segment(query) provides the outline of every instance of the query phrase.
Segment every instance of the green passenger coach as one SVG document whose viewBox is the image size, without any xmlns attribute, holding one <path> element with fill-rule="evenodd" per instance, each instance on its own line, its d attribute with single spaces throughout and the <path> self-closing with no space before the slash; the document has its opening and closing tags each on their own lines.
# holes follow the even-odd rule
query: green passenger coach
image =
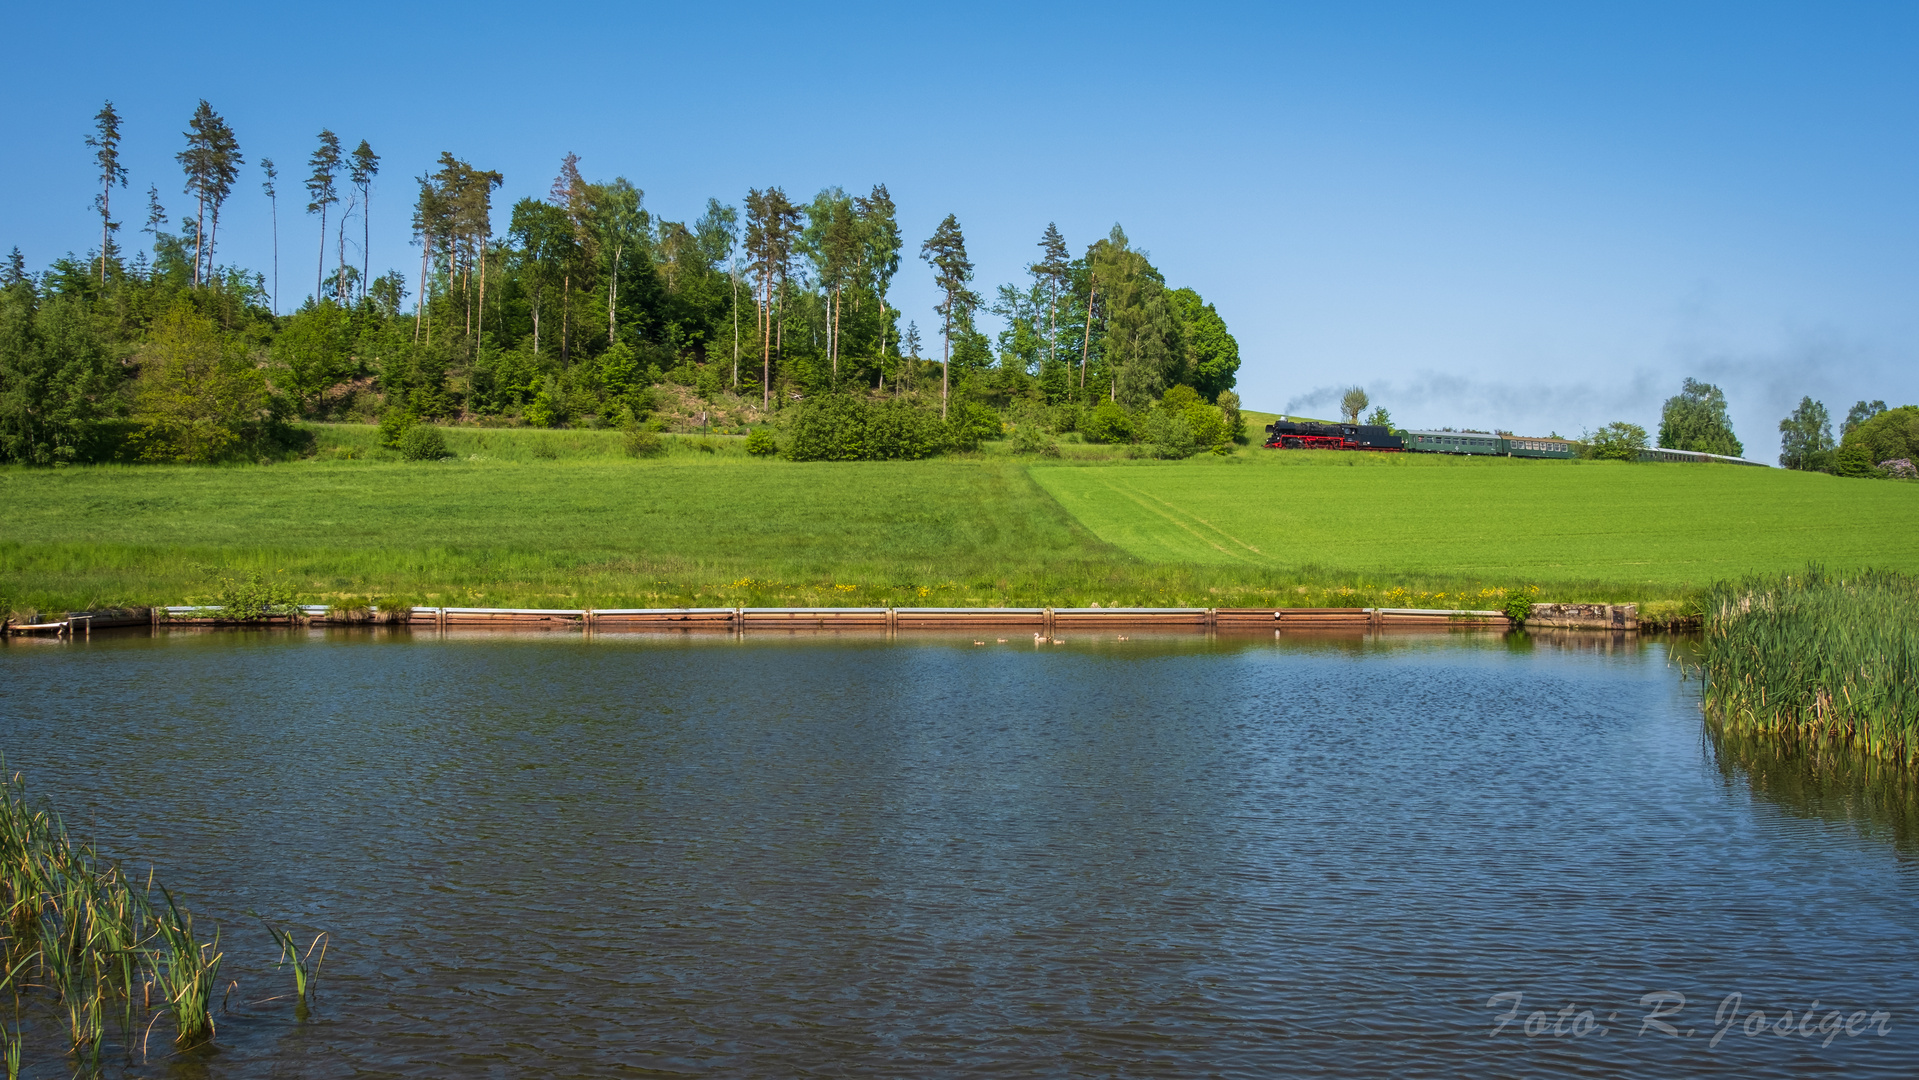
<svg viewBox="0 0 1919 1080">
<path fill-rule="evenodd" d="M 1506 453 L 1501 446 L 1502 440 L 1498 435 L 1476 432 L 1444 431 L 1408 431 L 1405 437 L 1405 448 L 1410 451 L 1434 453 L 1480 455 L 1498 455 Z"/>
<path fill-rule="evenodd" d="M 1407 451 L 1448 454 L 1570 459 L 1577 456 L 1572 444 L 1567 440 L 1556 438 L 1524 437 L 1465 431 L 1407 431 L 1404 436 Z"/>
<path fill-rule="evenodd" d="M 1518 457 L 1570 459 L 1578 454 L 1569 440 L 1557 438 L 1523 437 L 1508 435 L 1502 439 L 1508 456 Z"/>
</svg>

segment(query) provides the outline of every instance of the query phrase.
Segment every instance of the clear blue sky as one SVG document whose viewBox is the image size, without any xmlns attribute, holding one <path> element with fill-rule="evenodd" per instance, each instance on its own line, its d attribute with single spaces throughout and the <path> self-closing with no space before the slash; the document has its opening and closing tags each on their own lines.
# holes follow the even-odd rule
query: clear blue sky
<svg viewBox="0 0 1919 1080">
<path fill-rule="evenodd" d="M 153 181 L 176 213 L 187 205 L 173 156 L 195 101 L 204 96 L 233 124 L 250 164 L 222 223 L 222 260 L 270 268 L 268 217 L 254 165 L 269 155 L 295 180 L 321 126 L 373 144 L 386 160 L 373 208 L 375 270 L 418 266 L 405 224 L 412 184 L 443 148 L 507 177 L 500 204 L 545 191 L 564 152 L 578 152 L 588 178 L 630 177 L 658 215 L 694 217 L 709 194 L 737 204 L 747 187 L 777 184 L 801 198 L 826 185 L 890 185 L 914 249 L 948 211 L 963 223 L 983 291 L 1020 276 L 1047 221 L 1057 221 L 1076 252 L 1119 221 L 1169 278 L 1213 300 L 1242 344 L 1241 389 L 1249 407 L 1328 413 L 1335 388 L 1359 382 L 1402 423 L 1574 432 L 1620 418 L 1655 427 L 1659 403 L 1689 374 L 1724 386 L 1750 457 L 1774 457 L 1777 420 L 1806 393 L 1840 413 L 1857 397 L 1919 402 L 1919 4 L 1722 3 L 960 6 L 508 5 L 23 5 L 9 14 L 0 247 L 18 244 L 34 266 L 90 246 L 92 181 L 84 135 L 105 97 L 124 112 L 132 186 L 117 195 L 131 235 Z M 282 306 L 311 291 L 317 224 L 281 199 Z M 911 260 L 893 296 L 923 328 L 933 322 L 929 274 Z"/>
</svg>

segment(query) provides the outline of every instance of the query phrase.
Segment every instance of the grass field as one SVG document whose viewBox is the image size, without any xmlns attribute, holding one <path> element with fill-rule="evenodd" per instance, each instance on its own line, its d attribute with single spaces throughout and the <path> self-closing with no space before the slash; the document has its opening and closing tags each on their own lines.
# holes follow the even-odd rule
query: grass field
<svg viewBox="0 0 1919 1080">
<path fill-rule="evenodd" d="M 1113 448 L 1067 444 L 1063 460 L 1014 459 L 997 446 L 979 455 L 911 463 L 801 464 L 750 458 L 735 437 L 673 438 L 665 458 L 637 461 L 624 456 L 618 432 L 452 429 L 447 438 L 457 460 L 409 465 L 378 449 L 372 428 L 326 425 L 314 459 L 284 465 L 204 468 L 160 466 L 0 470 L 0 608 L 23 611 L 202 599 L 220 578 L 258 571 L 281 577 L 311 602 L 368 594 L 474 606 L 1141 604 L 1243 605 L 1490 601 L 1501 589 L 1536 584 L 1552 600 L 1677 600 L 1720 578 L 1799 567 L 1809 560 L 1918 571 L 1919 486 L 1720 466 L 1637 465 L 1271 452 L 1255 449 L 1179 463 L 1113 461 Z"/>
<path fill-rule="evenodd" d="M 1747 573 L 1794 570 L 1815 559 L 1834 565 L 1919 570 L 1919 545 L 1908 540 L 1919 526 L 1919 486 L 1727 465 L 1672 465 L 1275 451 L 1244 453 L 1222 463 L 1200 459 L 1177 468 L 1034 467 L 1033 478 L 1096 535 L 1143 561 L 1293 568 L 1316 564 L 1385 579 L 1402 574 L 1593 586 L 1659 596 Z"/>
</svg>

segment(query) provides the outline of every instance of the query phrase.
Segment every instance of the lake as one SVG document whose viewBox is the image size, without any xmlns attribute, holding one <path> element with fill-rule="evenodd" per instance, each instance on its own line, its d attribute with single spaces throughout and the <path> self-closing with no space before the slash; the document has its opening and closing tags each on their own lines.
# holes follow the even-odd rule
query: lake
<svg viewBox="0 0 1919 1080">
<path fill-rule="evenodd" d="M 1865 776 L 1709 736 L 1680 639 L 1451 633 L 1284 637 L 1067 633 L 1064 644 L 951 636 L 419 633 L 333 630 L 138 634 L 0 647 L 0 751 L 82 836 L 159 879 L 223 933 L 228 990 L 215 1053 L 168 1059 L 160 1021 L 148 1064 L 109 1064 L 108 1075 L 207 1076 L 1575 1075 L 1863 1076 L 1919 1073 L 1919 873 L 1910 778 Z M 312 1015 L 296 1018 L 273 946 L 248 909 L 331 944 Z M 25 1076 L 68 1075 L 57 1045 L 38 1039 Z"/>
</svg>

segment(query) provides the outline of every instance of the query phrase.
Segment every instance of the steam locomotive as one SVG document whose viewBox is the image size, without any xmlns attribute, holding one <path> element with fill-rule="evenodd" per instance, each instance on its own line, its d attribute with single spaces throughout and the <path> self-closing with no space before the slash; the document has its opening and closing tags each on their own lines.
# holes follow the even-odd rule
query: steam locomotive
<svg viewBox="0 0 1919 1080">
<path fill-rule="evenodd" d="M 1404 440 L 1386 426 L 1280 420 L 1266 427 L 1267 437 L 1264 445 L 1269 448 L 1398 451 L 1405 450 Z"/>
</svg>

